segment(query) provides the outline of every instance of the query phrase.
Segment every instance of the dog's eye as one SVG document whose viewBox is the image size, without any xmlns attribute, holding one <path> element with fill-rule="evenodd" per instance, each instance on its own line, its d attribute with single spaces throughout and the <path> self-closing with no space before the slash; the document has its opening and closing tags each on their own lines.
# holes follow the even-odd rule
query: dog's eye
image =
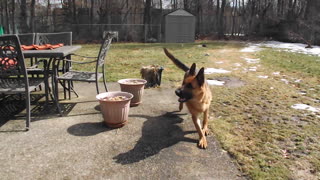
<svg viewBox="0 0 320 180">
<path fill-rule="evenodd" d="M 193 88 L 191 83 L 189 83 L 185 86 L 188 88 L 192 89 Z"/>
</svg>

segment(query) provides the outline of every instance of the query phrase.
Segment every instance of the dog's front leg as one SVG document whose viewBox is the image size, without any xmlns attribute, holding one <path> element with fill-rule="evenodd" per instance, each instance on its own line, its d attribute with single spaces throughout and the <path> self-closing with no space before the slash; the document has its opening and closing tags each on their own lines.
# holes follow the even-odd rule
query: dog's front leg
<svg viewBox="0 0 320 180">
<path fill-rule="evenodd" d="M 197 131 L 199 135 L 199 140 L 198 145 L 199 147 L 204 149 L 207 148 L 207 143 L 206 138 L 203 131 L 202 132 L 200 121 L 196 115 L 192 115 L 192 119 Z"/>
<path fill-rule="evenodd" d="M 183 108 L 183 104 L 184 103 L 180 102 L 179 106 L 179 110 L 180 112 Z"/>
<path fill-rule="evenodd" d="M 202 129 L 204 133 L 204 135 L 207 135 L 205 136 L 209 135 L 208 122 L 209 110 L 208 109 L 204 111 L 203 118 L 203 129 Z"/>
</svg>

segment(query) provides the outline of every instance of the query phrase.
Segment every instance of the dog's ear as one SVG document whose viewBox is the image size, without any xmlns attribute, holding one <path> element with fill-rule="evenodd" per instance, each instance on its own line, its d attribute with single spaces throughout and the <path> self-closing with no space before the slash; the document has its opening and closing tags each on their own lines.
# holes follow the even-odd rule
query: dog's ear
<svg viewBox="0 0 320 180">
<path fill-rule="evenodd" d="M 197 64 L 193 63 L 190 68 L 189 72 L 189 76 L 190 75 L 194 76 L 196 73 L 196 65 Z"/>
<path fill-rule="evenodd" d="M 205 81 L 204 72 L 204 68 L 202 67 L 199 71 L 196 77 L 196 78 L 200 87 L 201 86 L 203 85 Z"/>
</svg>

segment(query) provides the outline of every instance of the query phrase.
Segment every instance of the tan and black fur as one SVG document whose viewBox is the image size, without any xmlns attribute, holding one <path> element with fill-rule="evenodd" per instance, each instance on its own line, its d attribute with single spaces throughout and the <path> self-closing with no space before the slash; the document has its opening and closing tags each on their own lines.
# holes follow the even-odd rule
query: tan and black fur
<svg viewBox="0 0 320 180">
<path fill-rule="evenodd" d="M 209 110 L 212 98 L 211 91 L 206 81 L 204 74 L 204 70 L 203 66 L 197 73 L 195 63 L 192 64 L 190 68 L 177 59 L 165 48 L 164 49 L 165 53 L 172 61 L 178 68 L 182 69 L 185 73 L 183 81 L 182 86 L 178 88 L 175 92 L 178 97 L 179 97 L 178 101 L 180 102 L 179 109 L 181 111 L 183 107 L 183 103 L 185 103 L 190 113 L 191 113 L 193 122 L 199 135 L 199 139 L 198 146 L 201 148 L 206 148 L 207 146 L 206 136 L 209 132 L 208 127 Z M 198 118 L 203 112 L 203 122 L 201 127 L 200 119 Z"/>
</svg>

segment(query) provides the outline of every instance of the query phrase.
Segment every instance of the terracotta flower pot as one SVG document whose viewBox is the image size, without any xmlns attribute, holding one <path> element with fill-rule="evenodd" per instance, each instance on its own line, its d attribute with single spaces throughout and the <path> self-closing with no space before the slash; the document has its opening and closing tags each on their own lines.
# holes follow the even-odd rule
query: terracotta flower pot
<svg viewBox="0 0 320 180">
<path fill-rule="evenodd" d="M 122 79 L 117 82 L 120 84 L 121 91 L 125 92 L 129 92 L 129 93 L 133 94 L 134 97 L 132 99 L 130 105 L 133 106 L 138 106 L 141 102 L 142 104 L 142 98 L 144 90 L 144 87 L 147 82 L 146 80 L 142 79 Z"/>
<path fill-rule="evenodd" d="M 128 119 L 129 112 L 130 106 L 130 102 L 133 97 L 133 95 L 129 93 L 125 92 L 116 91 L 114 92 L 107 92 L 99 94 L 95 97 L 99 100 L 101 112 L 102 112 L 105 124 L 110 127 L 113 128 L 117 128 L 121 127 L 125 125 Z"/>
</svg>

